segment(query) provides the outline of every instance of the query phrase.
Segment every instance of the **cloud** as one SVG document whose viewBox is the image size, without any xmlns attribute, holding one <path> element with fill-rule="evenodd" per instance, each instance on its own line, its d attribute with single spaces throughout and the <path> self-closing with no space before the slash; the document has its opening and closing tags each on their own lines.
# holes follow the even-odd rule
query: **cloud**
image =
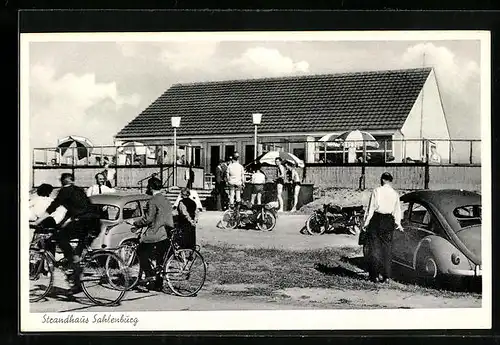
<svg viewBox="0 0 500 345">
<path fill-rule="evenodd" d="M 246 50 L 240 57 L 233 59 L 230 63 L 233 67 L 237 68 L 243 72 L 252 76 L 274 76 L 281 75 L 305 73 L 309 72 L 309 63 L 306 61 L 302 61 L 294 62 L 292 58 L 282 55 L 279 50 L 260 47 L 254 47 Z"/>
<path fill-rule="evenodd" d="M 209 60 L 215 55 L 218 43 L 214 41 L 189 41 L 191 42 L 175 43 L 169 43 L 168 48 L 162 48 L 159 57 L 160 61 L 173 71 L 178 72 L 187 69 L 197 69 L 210 68 Z"/>
<path fill-rule="evenodd" d="M 59 78 L 55 78 L 55 71 L 51 66 L 37 64 L 32 66 L 30 76 L 30 125 L 39 135 L 32 137 L 32 145 L 37 146 L 54 146 L 57 139 L 69 135 L 81 135 L 87 137 L 96 144 L 111 144 L 112 138 L 105 129 L 110 127 L 114 128 L 116 123 L 120 124 L 127 119 L 121 118 L 120 114 L 138 106 L 141 100 L 139 94 L 124 95 L 119 93 L 116 82 L 104 83 L 97 82 L 95 74 L 78 75 L 71 73 L 65 74 Z"/>
<path fill-rule="evenodd" d="M 437 46 L 431 43 L 422 43 L 413 46 L 407 49 L 403 56 L 403 62 L 405 65 L 422 66 L 424 62 L 424 53 L 425 55 L 425 66 L 430 66 L 434 67 L 441 88 L 447 92 L 461 96 L 469 91 L 473 84 L 479 82 L 480 73 L 480 69 L 477 63 L 471 60 L 459 59 L 449 48 Z"/>
</svg>

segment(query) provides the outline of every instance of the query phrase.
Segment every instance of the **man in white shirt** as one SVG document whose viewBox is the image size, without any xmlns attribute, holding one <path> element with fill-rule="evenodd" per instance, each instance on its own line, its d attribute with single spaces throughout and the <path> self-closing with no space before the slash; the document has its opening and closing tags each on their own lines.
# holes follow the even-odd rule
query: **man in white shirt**
<svg viewBox="0 0 500 345">
<path fill-rule="evenodd" d="M 106 181 L 104 174 L 100 173 L 99 173 L 95 175 L 96 184 L 92 186 L 87 189 L 87 196 L 91 197 L 89 196 L 100 194 L 113 193 L 116 191 L 115 190 L 105 185 Z"/>
<path fill-rule="evenodd" d="M 229 188 L 229 202 L 230 206 L 234 206 L 235 200 L 238 205 L 241 201 L 241 193 L 243 190 L 245 183 L 245 173 L 244 168 L 239 162 L 239 153 L 235 152 L 232 158 L 232 161 L 229 165 L 226 171 L 227 177 L 227 181 Z"/>
<path fill-rule="evenodd" d="M 386 172 L 381 175 L 381 186 L 374 189 L 371 195 L 364 226 L 367 232 L 367 244 L 369 248 L 369 272 L 370 280 L 374 282 L 385 282 L 390 278 L 392 261 L 392 243 L 393 231 L 396 229 L 403 231 L 401 224 L 401 215 L 400 196 L 392 187 L 393 176 L 390 173 Z"/>
<path fill-rule="evenodd" d="M 29 200 L 29 221 L 33 222 L 43 215 L 47 209 L 54 199 L 50 196 L 53 191 L 53 186 L 49 184 L 41 184 L 37 189 L 37 195 Z M 59 206 L 41 225 L 45 227 L 53 228 L 60 224 L 64 219 L 65 221 L 66 210 L 63 206 Z M 33 229 L 30 229 L 30 239 L 33 237 L 34 231 Z"/>
</svg>

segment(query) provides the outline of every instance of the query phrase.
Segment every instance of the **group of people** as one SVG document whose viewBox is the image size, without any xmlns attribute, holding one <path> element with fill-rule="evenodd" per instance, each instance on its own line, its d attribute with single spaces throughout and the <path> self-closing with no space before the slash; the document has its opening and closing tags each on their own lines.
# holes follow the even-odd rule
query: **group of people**
<svg viewBox="0 0 500 345">
<path fill-rule="evenodd" d="M 70 173 L 63 173 L 60 178 L 61 187 L 54 199 L 51 196 L 54 190 L 53 186 L 46 184 L 38 186 L 36 196 L 30 198 L 29 220 L 31 225 L 54 230 L 52 238 L 55 242 L 50 242 L 48 250 L 55 256 L 55 245 L 59 246 L 67 263 L 66 275 L 70 288 L 70 296 L 81 291 L 79 282 L 80 272 L 80 262 L 83 249 L 91 243 L 99 234 L 101 229 L 99 208 L 91 203 L 90 196 L 97 194 L 109 193 L 115 191 L 106 186 L 104 175 L 100 173 L 96 174 L 96 184 L 86 190 L 75 185 L 74 176 Z M 140 219 L 131 222 L 133 233 L 141 228 L 140 243 L 137 250 L 141 268 L 146 277 L 138 287 L 146 290 L 162 288 L 163 283 L 159 275 L 151 269 L 150 259 L 153 252 L 158 255 L 152 259 L 162 259 L 170 245 L 172 230 L 176 227 L 179 231 L 177 241 L 181 248 L 194 249 L 196 245 L 196 225 L 198 221 L 199 209 L 197 204 L 191 197 L 189 188 L 183 188 L 180 193 L 181 198 L 177 204 L 177 214 L 175 222 L 171 203 L 166 196 L 161 193 L 162 185 L 160 179 L 153 179 L 150 185 L 152 197 L 148 200 L 144 216 Z M 74 239 L 78 239 L 78 244 L 74 249 L 69 242 Z"/>
<path fill-rule="evenodd" d="M 246 174 L 245 169 L 239 161 L 240 157 L 239 153 L 235 152 L 228 162 L 221 160 L 216 168 L 215 177 L 215 192 L 217 200 L 217 209 L 222 210 L 226 208 L 226 202 L 228 207 L 237 207 L 241 200 L 241 195 L 245 187 L 246 179 Z M 289 184 L 293 192 L 293 204 L 290 211 L 295 212 L 297 209 L 298 201 L 300 190 L 301 179 L 297 171 L 294 163 L 290 161 L 284 161 L 278 156 L 275 161 L 276 165 L 276 177 L 274 181 L 276 188 L 277 199 L 279 206 L 279 213 L 284 211 L 283 189 L 285 184 Z M 262 197 L 267 178 L 263 172 L 259 163 L 254 163 L 250 169 L 252 173 L 250 181 L 252 186 L 250 203 L 259 205 L 262 204 Z"/>
</svg>

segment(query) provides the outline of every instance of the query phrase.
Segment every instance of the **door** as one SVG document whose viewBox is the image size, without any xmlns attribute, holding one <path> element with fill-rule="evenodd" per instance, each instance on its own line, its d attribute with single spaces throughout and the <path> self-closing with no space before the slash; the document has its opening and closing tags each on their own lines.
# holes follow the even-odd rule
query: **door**
<svg viewBox="0 0 500 345">
<path fill-rule="evenodd" d="M 214 146 L 210 146 L 210 173 L 214 175 L 215 175 L 217 164 L 218 166 L 219 162 L 221 155 L 221 149 L 220 145 L 212 145 Z"/>
<path fill-rule="evenodd" d="M 427 207 L 419 203 L 414 202 L 411 206 L 411 209 L 409 221 L 408 231 L 405 231 L 406 237 L 406 244 L 405 261 L 410 264 L 413 264 L 413 260 L 417 247 L 421 240 L 430 235 L 435 235 L 435 234 L 431 225 L 433 218 L 435 223 L 435 218 Z"/>
<path fill-rule="evenodd" d="M 408 231 L 409 223 L 409 206 L 410 206 L 408 202 L 401 202 L 401 212 L 402 216 L 401 225 L 403 226 L 404 232 L 394 231 L 393 235 L 392 248 L 393 260 L 401 264 L 407 264 L 405 258 L 404 260 L 405 255 L 404 254 L 406 250 L 406 232 Z"/>
<path fill-rule="evenodd" d="M 245 165 L 249 164 L 250 163 L 254 160 L 254 155 L 255 149 L 254 145 L 245 145 Z"/>
</svg>

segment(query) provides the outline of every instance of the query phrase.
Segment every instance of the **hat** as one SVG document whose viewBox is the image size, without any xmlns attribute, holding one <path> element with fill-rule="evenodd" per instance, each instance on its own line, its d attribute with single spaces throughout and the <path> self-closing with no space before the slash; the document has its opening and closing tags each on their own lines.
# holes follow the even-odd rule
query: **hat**
<svg viewBox="0 0 500 345">
<path fill-rule="evenodd" d="M 236 151 L 233 155 L 234 159 L 236 159 L 240 157 L 239 153 L 237 152 Z"/>
</svg>

